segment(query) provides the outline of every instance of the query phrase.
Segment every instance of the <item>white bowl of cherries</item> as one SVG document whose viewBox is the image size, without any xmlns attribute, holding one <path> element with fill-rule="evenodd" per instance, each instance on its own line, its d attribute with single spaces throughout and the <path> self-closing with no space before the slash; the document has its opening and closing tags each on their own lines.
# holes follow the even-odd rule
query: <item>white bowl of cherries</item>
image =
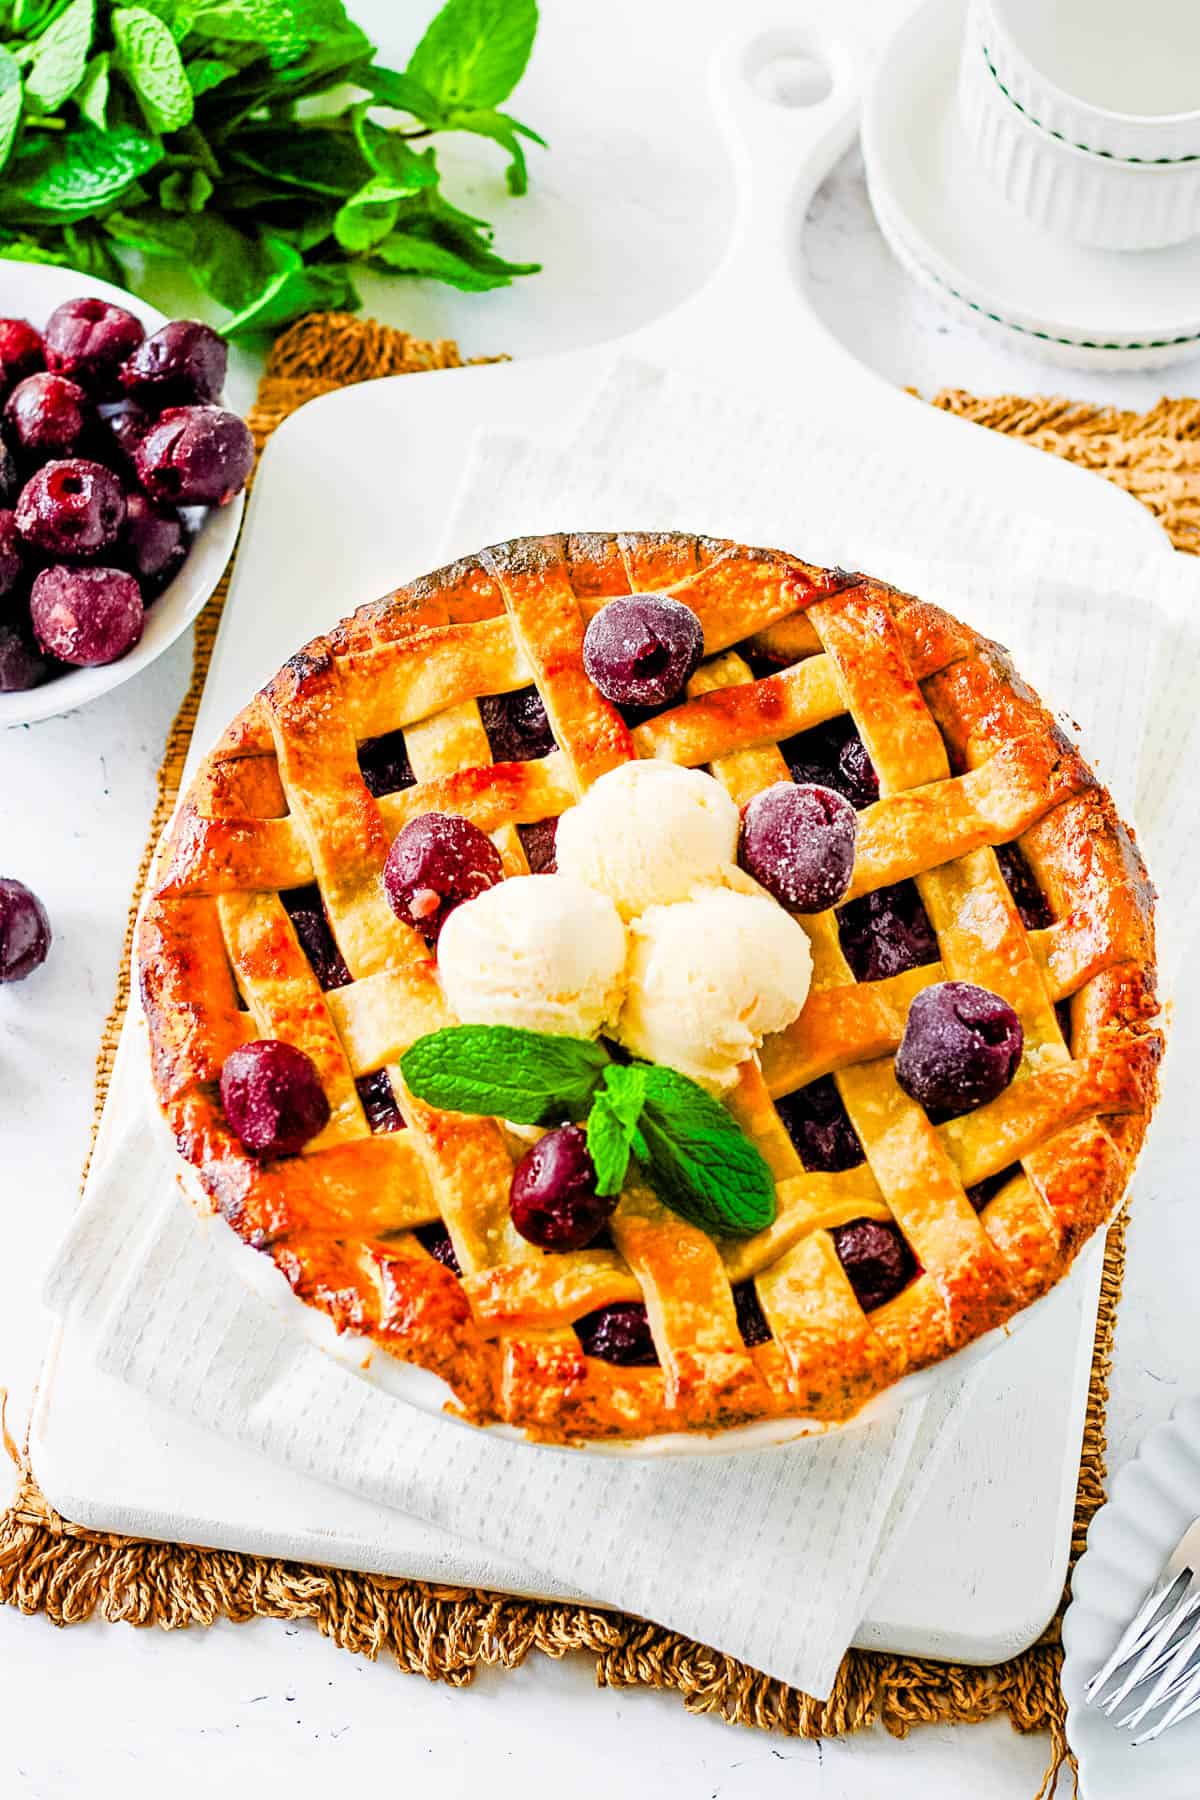
<svg viewBox="0 0 1200 1800">
<path fill-rule="evenodd" d="M 242 419 L 218 406 L 227 363 L 225 342 L 208 325 L 171 320 L 126 291 L 61 267 L 0 260 L 0 726 L 30 723 L 74 710 L 127 680 L 161 654 L 193 620 L 218 583 L 236 542 L 253 455 L 253 441 Z"/>
</svg>

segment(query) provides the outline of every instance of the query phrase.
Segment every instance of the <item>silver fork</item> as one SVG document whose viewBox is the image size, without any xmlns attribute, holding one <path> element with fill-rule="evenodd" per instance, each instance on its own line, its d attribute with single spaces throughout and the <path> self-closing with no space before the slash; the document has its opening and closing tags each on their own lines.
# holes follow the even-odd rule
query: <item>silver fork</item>
<svg viewBox="0 0 1200 1800">
<path fill-rule="evenodd" d="M 1135 1747 L 1155 1739 L 1169 1727 L 1200 1710 L 1200 1518 L 1184 1533 L 1108 1660 L 1085 1687 L 1085 1705 L 1099 1704 L 1119 1728 L 1136 1732 L 1131 1744 Z M 1115 1715 L 1126 1702 L 1127 1710 Z"/>
</svg>

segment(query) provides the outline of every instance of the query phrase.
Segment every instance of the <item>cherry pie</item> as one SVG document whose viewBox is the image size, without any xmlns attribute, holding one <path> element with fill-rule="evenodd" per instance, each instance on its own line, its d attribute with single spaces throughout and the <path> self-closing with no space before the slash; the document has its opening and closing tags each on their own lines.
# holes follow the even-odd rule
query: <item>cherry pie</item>
<svg viewBox="0 0 1200 1800">
<path fill-rule="evenodd" d="M 1054 1284 L 1120 1200 L 1154 1100 L 1159 1056 L 1150 882 L 1109 796 L 1003 652 L 942 611 L 862 576 L 815 568 L 785 554 L 673 533 L 514 539 L 396 590 L 300 650 L 232 724 L 191 785 L 158 858 L 136 948 L 157 1094 L 184 1160 L 227 1223 L 337 1325 L 443 1377 L 472 1422 L 508 1421 L 549 1440 L 723 1428 L 770 1415 L 843 1420 L 901 1374 L 936 1361 L 1008 1318 Z M 382 878 L 390 844 L 405 824 L 430 813 L 461 815 L 490 836 L 507 876 L 553 870 L 555 821 L 597 777 L 633 756 L 708 768 L 738 804 L 788 778 L 834 790 L 858 810 L 851 887 L 836 908 L 802 917 L 813 955 L 812 993 L 797 1019 L 744 1065 L 726 1101 L 776 1181 L 777 1218 L 755 1236 L 715 1240 L 633 1181 L 590 1247 L 558 1254 L 534 1247 L 512 1226 L 511 1175 L 530 1142 L 500 1120 L 438 1111 L 406 1091 L 399 1061 L 415 1040 L 452 1022 L 438 981 L 435 944 L 390 906 Z M 897 1083 L 894 1063 L 914 997 L 941 981 L 976 983 L 1015 1008 L 1024 1034 L 1019 1068 L 1000 1096 L 955 1117 L 927 1111 Z M 678 705 L 632 709 L 606 700 L 584 668 L 585 627 L 613 597 L 649 592 L 682 601 L 702 624 L 704 655 Z M 247 1149 L 222 1106 L 220 1079 L 232 1052 L 265 1038 L 305 1052 L 324 1091 L 301 1152 L 267 1157 Z"/>
</svg>

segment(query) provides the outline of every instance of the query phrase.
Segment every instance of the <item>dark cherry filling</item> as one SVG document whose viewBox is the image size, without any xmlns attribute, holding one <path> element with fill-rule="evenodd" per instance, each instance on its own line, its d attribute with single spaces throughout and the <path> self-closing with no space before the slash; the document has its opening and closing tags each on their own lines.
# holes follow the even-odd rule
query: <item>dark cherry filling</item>
<svg viewBox="0 0 1200 1800">
<path fill-rule="evenodd" d="M 352 978 L 333 937 L 317 885 L 311 885 L 280 894 L 283 904 L 290 917 L 298 939 L 324 991 L 349 985 Z"/>
<path fill-rule="evenodd" d="M 650 1330 L 646 1308 L 642 1302 L 624 1302 L 612 1304 L 585 1315 L 575 1322 L 575 1329 L 586 1354 L 620 1366 L 654 1366 L 659 1360 Z"/>
<path fill-rule="evenodd" d="M 397 1106 L 387 1070 L 382 1069 L 356 1079 L 355 1084 L 372 1133 L 389 1133 L 405 1129 L 405 1122 Z"/>
<path fill-rule="evenodd" d="M 462 1271 L 449 1232 L 441 1219 L 415 1228 L 415 1235 L 427 1253 L 461 1279 Z"/>
<path fill-rule="evenodd" d="M 898 1228 L 892 1223 L 862 1218 L 834 1228 L 831 1233 L 839 1259 L 863 1310 L 868 1313 L 896 1296 L 918 1272 L 916 1260 Z"/>
<path fill-rule="evenodd" d="M 1044 929 L 1054 921 L 1052 911 L 1024 855 L 1015 843 L 996 846 L 996 856 L 1003 876 L 1024 925 L 1030 931 Z"/>
<path fill-rule="evenodd" d="M 1068 1048 L 1071 1049 L 1071 1006 L 1069 1000 L 1064 999 L 1055 1003 L 1055 1015 L 1061 1033 Z"/>
<path fill-rule="evenodd" d="M 759 1301 L 753 1279 L 734 1285 L 732 1290 L 739 1328 L 745 1345 L 752 1348 L 770 1341 L 772 1333 Z"/>
<path fill-rule="evenodd" d="M 836 914 L 842 950 L 857 981 L 864 982 L 885 979 L 940 959 L 937 941 L 914 882 L 907 881 L 866 894 L 848 903 Z"/>
<path fill-rule="evenodd" d="M 794 736 L 779 746 L 795 782 L 828 787 L 839 793 L 859 811 L 879 799 L 879 780 L 862 739 L 849 716 L 842 716 Z"/>
<path fill-rule="evenodd" d="M 810 1172 L 840 1172 L 857 1166 L 865 1160 L 863 1149 L 832 1076 L 826 1076 L 779 1100 L 777 1110 L 805 1169 Z"/>
<path fill-rule="evenodd" d="M 980 1213 L 995 1195 L 1015 1176 L 1020 1173 L 1020 1165 L 1010 1165 L 1004 1169 L 967 1188 L 966 1195 L 976 1213 Z"/>
<path fill-rule="evenodd" d="M 542 700 L 536 688 L 532 686 L 513 693 L 481 697 L 478 704 L 494 760 L 500 762 L 533 760 L 551 754 L 557 747 Z"/>
<path fill-rule="evenodd" d="M 551 818 L 539 822 L 518 826 L 518 834 L 533 874 L 556 872 L 556 842 L 557 818 Z"/>
<path fill-rule="evenodd" d="M 415 785 L 415 777 L 411 767 L 402 731 L 397 731 L 365 740 L 358 748 L 358 759 L 364 782 L 369 792 L 376 798 Z"/>
</svg>

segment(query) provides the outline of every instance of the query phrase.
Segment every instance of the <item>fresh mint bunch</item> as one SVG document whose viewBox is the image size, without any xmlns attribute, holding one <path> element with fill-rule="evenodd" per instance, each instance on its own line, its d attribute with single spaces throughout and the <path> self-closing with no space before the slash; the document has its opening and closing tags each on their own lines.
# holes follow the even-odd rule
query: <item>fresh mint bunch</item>
<svg viewBox="0 0 1200 1800">
<path fill-rule="evenodd" d="M 540 265 L 508 261 L 493 249 L 491 225 L 453 206 L 442 191 L 432 137 L 462 131 L 493 141 L 508 154 L 507 182 L 514 196 L 528 188 L 524 143 L 544 140 L 500 107 L 525 70 L 538 25 L 536 0 L 447 0 L 400 72 L 376 64 L 374 47 L 339 0 L 146 0 L 137 6 L 82 0 L 0 0 L 0 256 L 71 265 L 122 285 L 137 281 L 139 258 L 165 256 L 184 262 L 199 285 L 231 313 L 222 329 L 233 335 L 276 328 L 312 309 L 358 307 L 355 274 L 361 268 L 433 278 L 470 292 L 499 287 Z"/>
<path fill-rule="evenodd" d="M 516 1123 L 548 1124 L 585 1119 L 587 1143 L 601 1196 L 621 1191 L 631 1159 L 636 1159 L 662 1202 L 712 1235 L 750 1236 L 773 1222 L 776 1208 L 774 1183 L 765 1161 L 722 1104 L 681 1073 L 659 1064 L 614 1062 L 596 1042 L 512 1027 L 454 1026 L 419 1039 L 400 1060 L 404 1079 L 411 1092 L 440 1109 L 503 1117 Z"/>
</svg>

